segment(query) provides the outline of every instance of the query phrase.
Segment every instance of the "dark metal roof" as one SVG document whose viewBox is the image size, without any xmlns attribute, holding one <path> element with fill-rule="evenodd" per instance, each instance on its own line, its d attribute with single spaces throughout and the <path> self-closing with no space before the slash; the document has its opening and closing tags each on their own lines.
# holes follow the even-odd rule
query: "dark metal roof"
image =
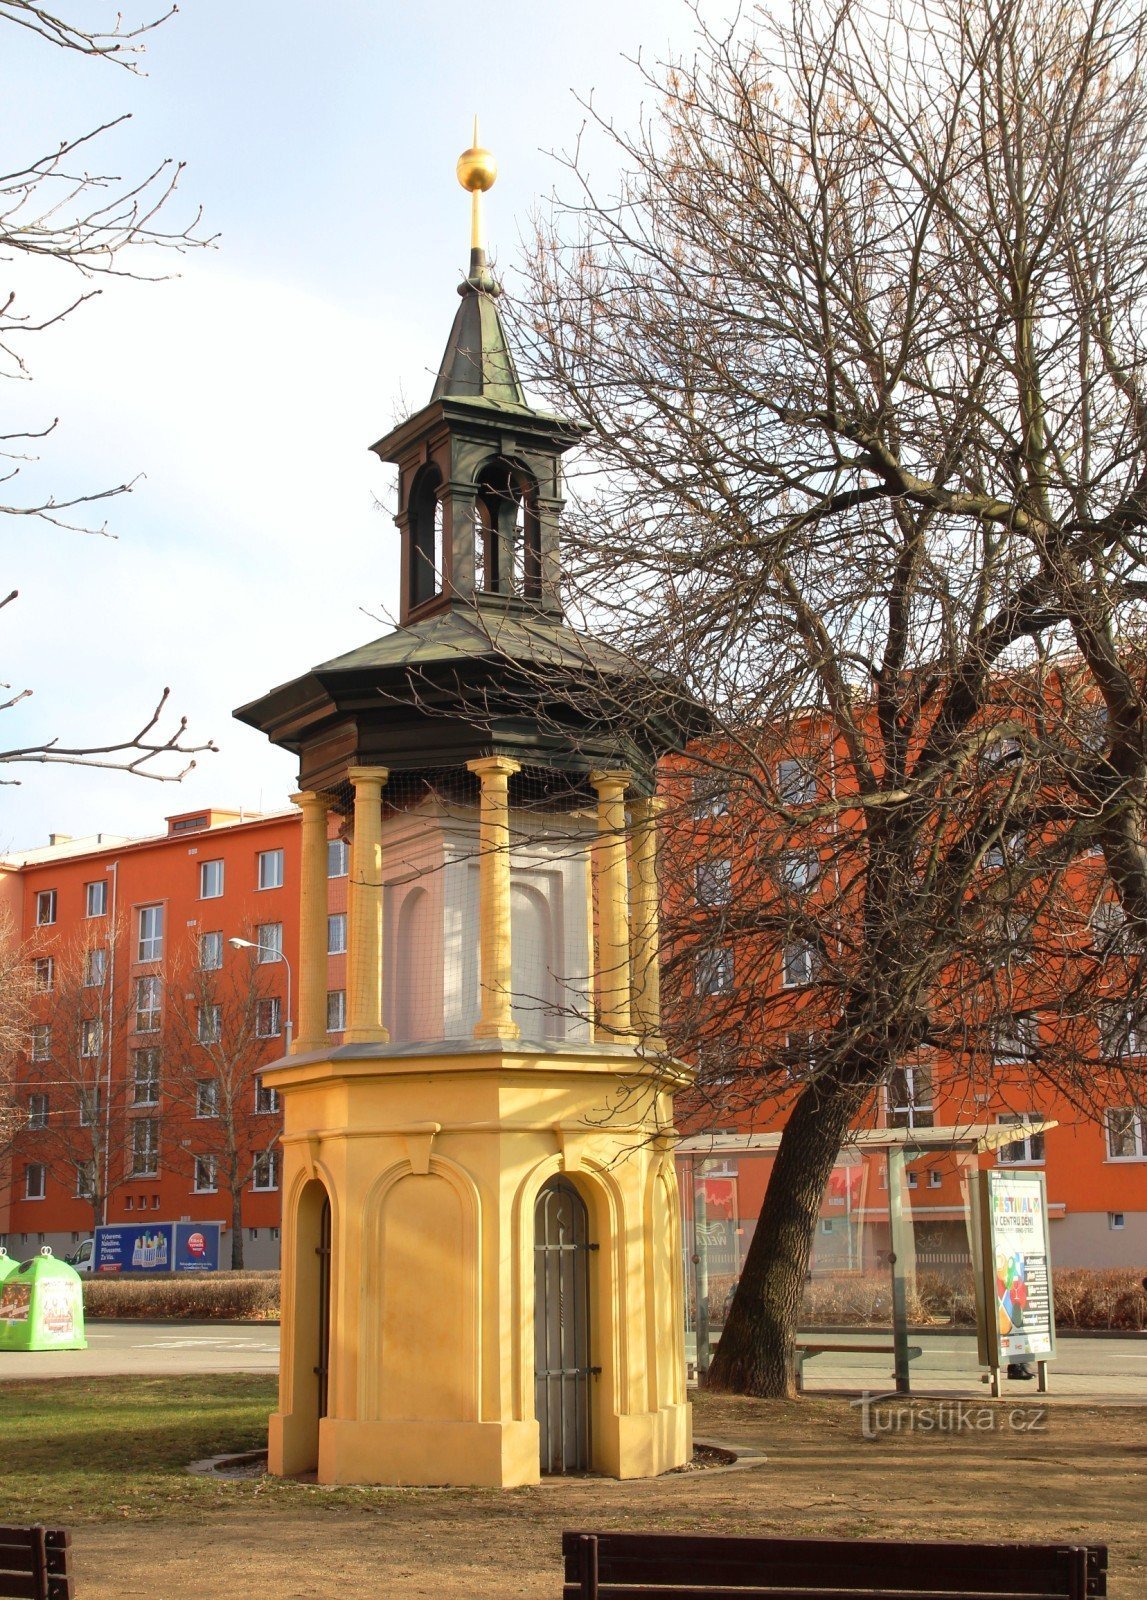
<svg viewBox="0 0 1147 1600">
<path fill-rule="evenodd" d="M 448 397 L 478 399 L 505 406 L 529 410 L 495 300 L 501 291 L 487 267 L 483 250 L 472 250 L 470 275 L 457 289 L 463 300 L 456 314 L 430 402 Z"/>
</svg>

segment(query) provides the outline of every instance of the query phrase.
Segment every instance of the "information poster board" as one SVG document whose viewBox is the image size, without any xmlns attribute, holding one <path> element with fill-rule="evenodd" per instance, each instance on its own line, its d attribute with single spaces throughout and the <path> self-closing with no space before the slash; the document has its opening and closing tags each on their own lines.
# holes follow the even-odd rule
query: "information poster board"
<svg viewBox="0 0 1147 1600">
<path fill-rule="evenodd" d="M 978 1190 L 982 1315 L 980 1319 L 980 1360 L 996 1369 L 1014 1363 L 1047 1361 L 1055 1355 L 1055 1329 L 1045 1180 L 1043 1172 L 1001 1167 L 980 1172 Z"/>
<path fill-rule="evenodd" d="M 218 1270 L 221 1223 L 216 1222 L 194 1223 L 97 1226 L 95 1233 L 93 1268 L 97 1272 L 169 1272 Z"/>
</svg>

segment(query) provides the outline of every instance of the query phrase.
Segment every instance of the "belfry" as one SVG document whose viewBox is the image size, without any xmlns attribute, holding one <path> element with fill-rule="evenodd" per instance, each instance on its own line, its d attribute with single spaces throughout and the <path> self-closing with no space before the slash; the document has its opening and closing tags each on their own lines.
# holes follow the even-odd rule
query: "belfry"
<svg viewBox="0 0 1147 1600">
<path fill-rule="evenodd" d="M 659 1031 L 655 763 L 688 735 L 689 702 L 667 691 L 645 719 L 591 710 L 639 700 L 634 664 L 563 621 L 559 538 L 563 456 L 584 430 L 529 406 L 518 378 L 481 240 L 479 200 L 497 172 L 476 131 L 458 170 L 475 208 L 470 268 L 430 402 L 372 448 L 399 469 L 400 627 L 246 704 L 236 715 L 299 757 L 303 825 L 298 1026 L 291 1054 L 263 1075 L 283 1103 L 282 1345 L 279 1406 L 271 1421 L 270 1470 L 283 1476 L 316 1469 L 320 1483 L 521 1485 L 546 1472 L 593 1470 L 621 1478 L 658 1474 L 688 1459 L 678 1195 L 672 1156 L 672 1094 L 688 1077 L 645 1046 Z M 351 845 L 345 1030 L 340 1044 L 327 1038 L 327 837 L 333 811 Z"/>
</svg>

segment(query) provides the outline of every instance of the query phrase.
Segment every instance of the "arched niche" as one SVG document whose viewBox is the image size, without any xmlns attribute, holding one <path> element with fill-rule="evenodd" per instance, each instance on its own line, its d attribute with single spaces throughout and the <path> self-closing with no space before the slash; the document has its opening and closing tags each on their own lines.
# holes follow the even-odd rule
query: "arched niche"
<svg viewBox="0 0 1147 1600">
<path fill-rule="evenodd" d="M 408 603 L 412 609 L 423 605 L 442 591 L 444 577 L 444 548 L 442 488 L 442 477 L 437 467 L 431 464 L 426 466 L 417 474 L 411 487 L 409 499 L 409 538 Z"/>
<path fill-rule="evenodd" d="M 475 572 L 482 577 L 477 586 L 487 592 L 538 600 L 542 597 L 542 566 L 541 533 L 536 480 L 524 467 L 503 456 L 488 461 L 476 475 L 475 528 Z"/>
<path fill-rule="evenodd" d="M 394 958 L 396 963 L 395 1006 L 395 1043 L 436 1039 L 442 1037 L 442 974 L 441 927 L 436 918 L 436 905 L 427 888 L 414 887 L 405 894 L 398 913 Z"/>
<path fill-rule="evenodd" d="M 554 973 L 554 910 L 540 888 L 516 880 L 511 887 L 511 946 L 513 954 L 512 1013 L 524 1039 L 542 1040 L 562 1037 L 564 1030 L 557 1004 L 557 985 Z"/>
<path fill-rule="evenodd" d="M 285 1261 L 293 1281 L 283 1289 L 293 1297 L 293 1315 L 290 1321 L 293 1338 L 289 1371 L 290 1393 L 284 1396 L 284 1410 L 291 1415 L 291 1458 L 285 1469 L 293 1473 L 315 1469 L 318 1463 L 319 1421 L 329 1411 L 331 1332 L 331 1305 L 334 1233 L 330 1195 L 324 1183 L 316 1177 L 303 1182 L 293 1203 L 293 1227 L 287 1231 L 295 1242 Z"/>
</svg>

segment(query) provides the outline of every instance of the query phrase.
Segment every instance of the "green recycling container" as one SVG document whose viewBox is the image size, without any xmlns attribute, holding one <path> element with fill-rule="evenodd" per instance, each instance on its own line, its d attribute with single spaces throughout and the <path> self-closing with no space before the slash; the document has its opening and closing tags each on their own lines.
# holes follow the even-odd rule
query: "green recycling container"
<svg viewBox="0 0 1147 1600">
<path fill-rule="evenodd" d="M 69 1264 L 54 1257 L 49 1248 L 44 1248 L 39 1255 L 23 1263 L 0 1283 L 0 1351 L 85 1350 L 82 1278 Z"/>
<path fill-rule="evenodd" d="M 13 1274 L 19 1269 L 19 1262 L 10 1256 L 5 1248 L 0 1245 L 0 1286 Z"/>
</svg>

